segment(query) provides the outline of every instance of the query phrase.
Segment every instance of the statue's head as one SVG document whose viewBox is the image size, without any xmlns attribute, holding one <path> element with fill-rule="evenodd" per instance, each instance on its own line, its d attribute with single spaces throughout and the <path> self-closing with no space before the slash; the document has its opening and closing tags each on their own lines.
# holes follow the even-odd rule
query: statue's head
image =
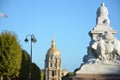
<svg viewBox="0 0 120 80">
<path fill-rule="evenodd" d="M 103 4 L 102 2 L 101 6 L 105 6 L 104 2 Z"/>
</svg>

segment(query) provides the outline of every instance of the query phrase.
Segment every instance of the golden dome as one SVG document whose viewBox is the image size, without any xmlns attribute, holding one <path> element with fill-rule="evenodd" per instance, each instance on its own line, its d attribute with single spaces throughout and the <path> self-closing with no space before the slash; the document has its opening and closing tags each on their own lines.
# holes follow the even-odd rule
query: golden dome
<svg viewBox="0 0 120 80">
<path fill-rule="evenodd" d="M 59 51 L 56 47 L 55 40 L 53 39 L 51 43 L 51 48 L 47 51 L 47 55 L 50 56 L 60 56 L 60 52 Z"/>
</svg>

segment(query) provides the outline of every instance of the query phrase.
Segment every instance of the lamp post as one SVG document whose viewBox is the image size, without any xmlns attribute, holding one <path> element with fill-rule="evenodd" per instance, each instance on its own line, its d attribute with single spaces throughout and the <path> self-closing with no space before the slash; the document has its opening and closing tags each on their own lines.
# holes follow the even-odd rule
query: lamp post
<svg viewBox="0 0 120 80">
<path fill-rule="evenodd" d="M 36 43 L 35 42 L 37 41 L 34 35 L 32 33 L 31 35 L 27 35 L 24 41 L 27 42 L 29 41 L 28 38 L 29 37 L 30 37 L 30 62 L 31 60 L 30 69 L 30 78 L 33 78 L 31 77 L 32 75 L 32 42 Z"/>
</svg>

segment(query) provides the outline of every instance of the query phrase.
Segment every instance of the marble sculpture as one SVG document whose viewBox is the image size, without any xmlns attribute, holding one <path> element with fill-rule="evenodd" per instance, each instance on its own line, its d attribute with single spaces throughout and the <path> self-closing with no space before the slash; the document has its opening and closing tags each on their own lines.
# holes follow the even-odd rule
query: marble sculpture
<svg viewBox="0 0 120 80">
<path fill-rule="evenodd" d="M 111 28 L 110 25 L 110 21 L 108 17 L 108 10 L 103 2 L 100 7 L 98 9 L 96 13 L 97 15 L 96 21 L 96 25 L 89 33 L 90 37 L 91 35 L 91 40 L 89 46 L 87 47 L 88 51 L 87 49 L 87 56 L 86 54 L 83 58 L 83 62 L 80 67 L 76 72 L 76 74 L 86 74 L 84 73 L 89 74 L 120 74 L 120 42 L 115 36 L 116 31 Z"/>
</svg>

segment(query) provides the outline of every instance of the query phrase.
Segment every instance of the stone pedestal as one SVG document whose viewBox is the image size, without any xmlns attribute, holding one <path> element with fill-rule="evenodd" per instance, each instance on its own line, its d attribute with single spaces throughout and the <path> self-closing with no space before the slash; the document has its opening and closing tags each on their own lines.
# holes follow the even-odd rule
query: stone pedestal
<svg viewBox="0 0 120 80">
<path fill-rule="evenodd" d="M 67 78 L 67 80 L 120 80 L 120 65 L 107 65 L 93 64 L 84 64 L 86 65 L 82 65 L 80 69 L 77 71 L 76 72 L 76 76 Z"/>
<path fill-rule="evenodd" d="M 108 65 L 94 64 L 86 64 L 82 66 L 81 66 L 80 70 L 76 71 L 76 74 L 119 74 L 120 76 L 120 65 Z"/>
<path fill-rule="evenodd" d="M 120 80 L 120 75 L 118 74 L 80 74 L 73 77 L 69 77 L 65 79 L 67 80 Z"/>
</svg>

